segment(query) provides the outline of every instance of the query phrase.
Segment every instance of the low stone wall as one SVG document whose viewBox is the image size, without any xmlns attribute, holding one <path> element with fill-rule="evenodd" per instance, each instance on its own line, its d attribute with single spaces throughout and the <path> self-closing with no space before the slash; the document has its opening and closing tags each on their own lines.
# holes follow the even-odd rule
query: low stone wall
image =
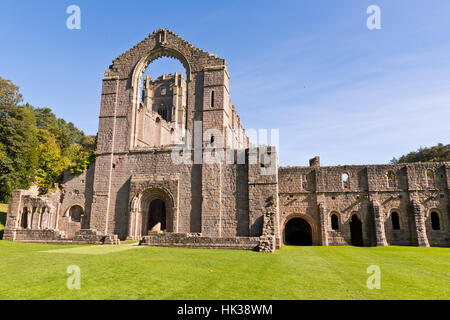
<svg viewBox="0 0 450 320">
<path fill-rule="evenodd" d="M 259 245 L 260 239 L 259 237 L 231 237 L 227 238 L 209 237 L 205 237 L 198 234 L 172 233 L 163 233 L 159 234 L 144 236 L 140 243 L 142 245 L 152 246 L 173 247 L 199 248 L 210 249 L 228 249 L 251 250 L 257 250 Z"/>
<path fill-rule="evenodd" d="M 38 239 L 42 241 L 49 241 L 64 240 L 63 236 L 59 231 L 47 229 L 45 230 L 34 230 L 20 229 L 16 229 L 11 232 L 4 240 L 25 241 L 32 241 Z M 13 237 L 13 239 L 9 238 Z"/>
<path fill-rule="evenodd" d="M 22 242 L 33 243 L 60 244 L 88 244 L 97 245 L 106 244 L 119 245 L 120 241 L 116 235 L 99 235 L 96 230 L 86 229 L 79 230 L 72 239 L 67 239 L 63 232 L 48 229 L 44 230 L 15 229 L 17 230 L 9 230 L 5 235 L 5 240 Z"/>
</svg>

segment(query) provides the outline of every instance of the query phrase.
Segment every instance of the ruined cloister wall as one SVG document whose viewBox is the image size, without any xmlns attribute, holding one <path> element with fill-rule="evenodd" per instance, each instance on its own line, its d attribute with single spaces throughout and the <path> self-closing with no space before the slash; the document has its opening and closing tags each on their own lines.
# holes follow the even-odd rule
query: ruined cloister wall
<svg viewBox="0 0 450 320">
<path fill-rule="evenodd" d="M 293 217 L 304 217 L 313 226 L 313 244 L 344 245 L 351 243 L 350 221 L 353 214 L 358 215 L 362 223 L 364 245 L 420 245 L 418 238 L 425 237 L 426 241 L 421 245 L 450 246 L 449 193 L 449 163 L 416 163 L 414 164 L 354 166 L 320 167 L 280 167 L 279 174 L 280 217 L 282 226 Z M 432 230 L 430 214 L 433 210 L 438 213 L 441 226 L 440 230 Z M 393 230 L 391 215 L 394 211 L 399 214 L 400 230 Z M 340 228 L 334 231 L 331 227 L 331 214 L 337 214 Z M 426 177 L 428 169 L 435 173 L 433 181 Z M 345 172 L 349 176 L 348 183 L 344 183 L 342 176 Z M 394 173 L 394 182 L 388 180 L 388 172 Z"/>
</svg>

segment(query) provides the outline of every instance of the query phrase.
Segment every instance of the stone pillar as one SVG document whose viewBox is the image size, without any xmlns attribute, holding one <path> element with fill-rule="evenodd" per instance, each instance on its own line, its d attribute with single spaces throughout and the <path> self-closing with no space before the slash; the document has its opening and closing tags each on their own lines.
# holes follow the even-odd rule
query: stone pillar
<svg viewBox="0 0 450 320">
<path fill-rule="evenodd" d="M 426 228 L 424 214 L 422 207 L 418 201 L 416 200 L 412 200 L 411 202 L 415 225 L 415 229 L 417 237 L 418 246 L 421 247 L 430 247 L 426 232 Z"/>
<path fill-rule="evenodd" d="M 135 223 L 135 216 L 136 214 L 134 209 L 132 209 L 129 214 L 129 220 L 128 231 L 128 235 L 127 239 L 130 240 L 134 240 L 134 233 L 133 226 Z"/>
<path fill-rule="evenodd" d="M 376 242 L 376 246 L 387 246 L 387 243 L 385 234 L 384 221 L 383 216 L 382 209 L 378 202 L 376 201 L 372 201 L 372 206 L 374 221 L 375 230 Z"/>
<path fill-rule="evenodd" d="M 321 235 L 322 242 L 322 246 L 327 246 L 329 245 L 328 238 L 328 218 L 326 213 L 325 206 L 321 203 L 319 203 L 318 207 L 320 219 Z"/>
<path fill-rule="evenodd" d="M 40 209 L 39 212 L 40 210 L 39 215 L 38 224 L 37 229 L 42 229 L 42 223 L 43 213 Z M 44 210 L 45 212 L 45 207 Z"/>
</svg>

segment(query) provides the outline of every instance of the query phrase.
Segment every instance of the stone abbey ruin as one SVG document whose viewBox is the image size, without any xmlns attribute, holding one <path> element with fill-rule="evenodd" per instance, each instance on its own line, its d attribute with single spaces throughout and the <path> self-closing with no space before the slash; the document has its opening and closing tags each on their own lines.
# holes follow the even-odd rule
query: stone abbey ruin
<svg viewBox="0 0 450 320">
<path fill-rule="evenodd" d="M 309 167 L 278 167 L 277 150 L 272 147 L 253 147 L 246 136 L 235 108 L 230 102 L 229 77 L 225 60 L 194 46 L 168 30 L 160 29 L 117 58 L 106 71 L 103 81 L 98 133 L 98 159 L 86 172 L 75 176 L 65 172 L 63 184 L 49 195 L 39 196 L 35 189 L 14 191 L 10 200 L 4 236 L 5 240 L 29 242 L 115 244 L 126 239 L 140 240 L 142 245 L 248 249 L 272 252 L 282 244 L 303 245 L 347 245 L 370 246 L 402 245 L 423 246 L 450 246 L 450 162 L 388 165 L 362 165 L 322 167 L 318 157 L 311 159 Z M 164 75 L 156 79 L 143 76 L 148 64 L 161 57 L 171 57 L 180 61 L 186 70 L 186 76 L 179 74 Z"/>
</svg>

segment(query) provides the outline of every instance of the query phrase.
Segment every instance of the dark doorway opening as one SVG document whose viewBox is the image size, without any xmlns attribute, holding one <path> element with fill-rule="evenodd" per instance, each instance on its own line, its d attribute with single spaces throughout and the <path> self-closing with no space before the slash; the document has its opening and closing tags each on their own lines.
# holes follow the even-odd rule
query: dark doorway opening
<svg viewBox="0 0 450 320">
<path fill-rule="evenodd" d="M 21 227 L 24 229 L 28 228 L 28 209 L 29 208 L 25 207 L 23 209 L 21 220 Z"/>
<path fill-rule="evenodd" d="M 166 229 L 166 209 L 164 201 L 160 200 L 161 199 L 156 199 L 151 202 L 149 210 L 149 231 L 154 231 L 154 232 L 167 230 Z"/>
<path fill-rule="evenodd" d="M 310 225 L 305 219 L 299 218 L 293 218 L 286 223 L 285 230 L 285 245 L 308 246 L 312 246 L 312 230 Z"/>
<path fill-rule="evenodd" d="M 437 212 L 432 212 L 431 214 L 432 230 L 440 230 L 440 226 L 439 215 Z"/>
<path fill-rule="evenodd" d="M 352 216 L 352 217 L 350 225 L 351 231 L 351 244 L 354 246 L 363 246 L 362 223 L 356 214 Z"/>
</svg>

